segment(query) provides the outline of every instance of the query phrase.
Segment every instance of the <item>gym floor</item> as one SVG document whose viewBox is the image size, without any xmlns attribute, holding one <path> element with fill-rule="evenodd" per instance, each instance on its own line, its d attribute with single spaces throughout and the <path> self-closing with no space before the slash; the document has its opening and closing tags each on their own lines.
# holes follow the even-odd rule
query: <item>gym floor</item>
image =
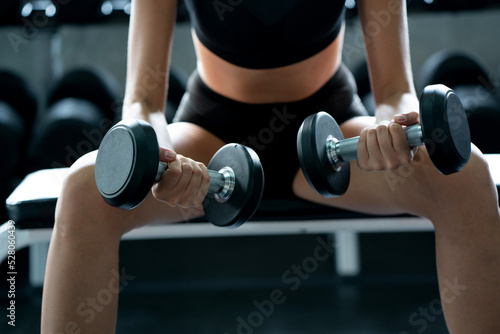
<svg viewBox="0 0 500 334">
<path fill-rule="evenodd" d="M 263 334 L 318 334 L 331 333 L 344 334 L 359 333 L 382 334 L 394 333 L 401 334 L 418 333 L 437 334 L 448 333 L 439 308 L 429 308 L 430 303 L 438 297 L 436 285 L 430 283 L 410 284 L 400 283 L 346 284 L 322 280 L 305 284 L 299 290 L 286 295 L 285 303 L 264 310 L 269 310 L 269 317 L 259 312 L 253 301 L 261 302 L 269 299 L 269 293 L 277 287 L 269 283 L 249 282 L 240 286 L 227 287 L 221 284 L 208 288 L 192 287 L 175 289 L 166 284 L 153 286 L 139 285 L 121 294 L 117 330 L 118 334 L 146 333 L 209 334 L 217 333 L 224 334 L 248 333 Z M 35 298 L 18 298 L 18 318 L 15 331 L 3 321 L 0 325 L 0 332 L 5 333 L 40 333 L 40 295 Z M 425 308 L 429 309 L 427 313 L 418 313 Z M 244 319 L 244 325 L 237 320 Z"/>
<path fill-rule="evenodd" d="M 305 264 L 318 243 L 318 237 L 327 240 L 325 235 L 219 238 L 123 242 L 120 257 L 121 290 L 117 328 L 117 334 L 142 333 L 182 333 L 261 334 L 388 333 L 406 334 L 421 333 L 434 334 L 447 332 L 439 302 L 439 292 L 436 281 L 432 233 L 373 234 L 360 236 L 363 273 L 355 278 L 341 278 L 335 274 L 333 260 Z M 19 288 L 16 300 L 16 331 L 4 321 L 0 322 L 0 333 L 38 333 L 40 328 L 41 290 L 26 288 Z M 99 307 L 105 307 L 104 303 L 95 307 L 97 317 Z M 0 302 L 8 295 L 2 292 Z M 313 268 L 307 271 L 294 268 Z"/>
</svg>

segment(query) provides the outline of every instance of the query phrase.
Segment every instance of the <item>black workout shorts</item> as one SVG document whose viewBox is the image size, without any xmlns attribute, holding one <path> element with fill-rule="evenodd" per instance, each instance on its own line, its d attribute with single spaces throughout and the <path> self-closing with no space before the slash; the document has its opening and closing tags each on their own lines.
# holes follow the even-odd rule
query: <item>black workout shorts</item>
<svg viewBox="0 0 500 334">
<path fill-rule="evenodd" d="M 311 96 L 303 100 L 289 103 L 253 104 L 242 103 L 227 98 L 212 91 L 200 78 L 196 70 L 190 77 L 186 94 L 184 96 L 173 122 L 188 122 L 196 124 L 206 129 L 227 143 L 241 143 L 254 149 L 259 156 L 264 169 L 265 179 L 264 198 L 293 198 L 292 182 L 299 168 L 299 164 L 296 148 L 296 139 L 298 130 L 303 121 L 307 116 L 320 111 L 329 112 L 340 124 L 353 117 L 369 115 L 358 97 L 354 78 L 347 68 L 343 64 L 337 72 L 324 86 Z"/>
</svg>

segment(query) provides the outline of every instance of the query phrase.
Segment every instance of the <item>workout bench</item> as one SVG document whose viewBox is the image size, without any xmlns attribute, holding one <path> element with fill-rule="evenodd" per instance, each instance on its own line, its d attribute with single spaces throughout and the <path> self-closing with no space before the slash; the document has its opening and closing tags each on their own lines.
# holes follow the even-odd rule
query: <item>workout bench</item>
<svg viewBox="0 0 500 334">
<path fill-rule="evenodd" d="M 395 216 L 371 216 L 314 204 L 299 200 L 289 201 L 262 201 L 257 212 L 251 220 L 237 229 L 224 229 L 210 224 L 202 219 L 192 220 L 186 219 L 186 223 L 147 226 L 136 229 L 124 235 L 123 240 L 216 237 L 273 235 L 308 234 L 321 234 L 332 235 L 336 250 L 335 261 L 337 273 L 342 276 L 354 276 L 361 273 L 358 244 L 358 233 L 411 232 L 434 231 L 431 222 L 426 219 L 407 215 Z M 55 206 L 67 168 L 41 170 L 30 174 L 23 180 L 6 201 L 9 216 L 15 223 L 16 251 L 26 247 L 30 247 L 30 283 L 35 287 L 43 284 L 48 247 L 52 232 Z M 500 194 L 500 154 L 489 154 L 485 156 Z M 0 226 L 0 264 L 7 258 L 9 227 L 7 222 Z"/>
</svg>

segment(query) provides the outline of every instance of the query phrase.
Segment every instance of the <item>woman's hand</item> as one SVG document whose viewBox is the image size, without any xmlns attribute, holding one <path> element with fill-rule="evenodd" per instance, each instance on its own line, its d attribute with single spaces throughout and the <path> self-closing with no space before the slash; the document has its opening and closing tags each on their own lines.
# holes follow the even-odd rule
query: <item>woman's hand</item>
<svg viewBox="0 0 500 334">
<path fill-rule="evenodd" d="M 152 191 L 154 197 L 158 200 L 164 202 L 173 207 L 178 206 L 185 208 L 192 207 L 197 207 L 201 205 L 208 192 L 210 178 L 207 169 L 204 164 L 178 154 L 171 150 L 160 148 L 160 161 L 168 163 L 168 169 L 164 172 L 160 181 L 154 184 Z"/>
<path fill-rule="evenodd" d="M 408 112 L 395 115 L 392 121 L 382 121 L 375 125 L 364 129 L 361 133 L 357 148 L 357 162 L 359 167 L 365 171 L 374 171 L 393 170 L 406 165 L 411 162 L 416 152 L 417 148 L 411 149 L 408 144 L 403 127 L 419 123 L 419 114 L 416 112 Z"/>
<path fill-rule="evenodd" d="M 186 208 L 192 207 L 196 207 L 201 205 L 208 191 L 209 185 L 209 176 L 207 168 L 202 164 L 163 147 L 172 147 L 165 117 L 162 111 L 157 111 L 150 108 L 150 106 L 144 103 L 135 103 L 125 106 L 124 111 L 123 118 L 141 119 L 151 124 L 156 133 L 160 148 L 160 161 L 168 163 L 168 168 L 163 174 L 161 180 L 153 185 L 152 190 L 153 196 L 158 200 L 164 202 L 173 207 L 178 206 Z"/>
</svg>

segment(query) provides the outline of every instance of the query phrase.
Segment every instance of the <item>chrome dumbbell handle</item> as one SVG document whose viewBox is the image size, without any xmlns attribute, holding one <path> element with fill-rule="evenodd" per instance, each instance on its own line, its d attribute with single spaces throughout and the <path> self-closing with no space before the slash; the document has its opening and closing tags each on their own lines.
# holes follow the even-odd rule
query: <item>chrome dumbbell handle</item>
<svg viewBox="0 0 500 334">
<path fill-rule="evenodd" d="M 210 181 L 208 192 L 210 194 L 214 194 L 217 201 L 222 202 L 227 201 L 230 197 L 234 189 L 235 185 L 235 178 L 234 171 L 229 167 L 225 167 L 218 171 L 208 170 Z M 156 176 L 155 181 L 156 182 L 160 181 L 163 174 L 168 168 L 168 164 L 164 162 L 159 162 L 159 164 Z"/>
<path fill-rule="evenodd" d="M 332 166 L 337 172 L 341 169 L 344 162 L 352 161 L 357 159 L 357 146 L 360 136 L 341 140 L 338 140 L 332 136 L 329 136 L 326 143 L 327 155 Z M 408 143 L 411 148 L 424 145 L 421 125 L 417 124 L 404 128 L 405 135 L 407 139 Z"/>
</svg>

